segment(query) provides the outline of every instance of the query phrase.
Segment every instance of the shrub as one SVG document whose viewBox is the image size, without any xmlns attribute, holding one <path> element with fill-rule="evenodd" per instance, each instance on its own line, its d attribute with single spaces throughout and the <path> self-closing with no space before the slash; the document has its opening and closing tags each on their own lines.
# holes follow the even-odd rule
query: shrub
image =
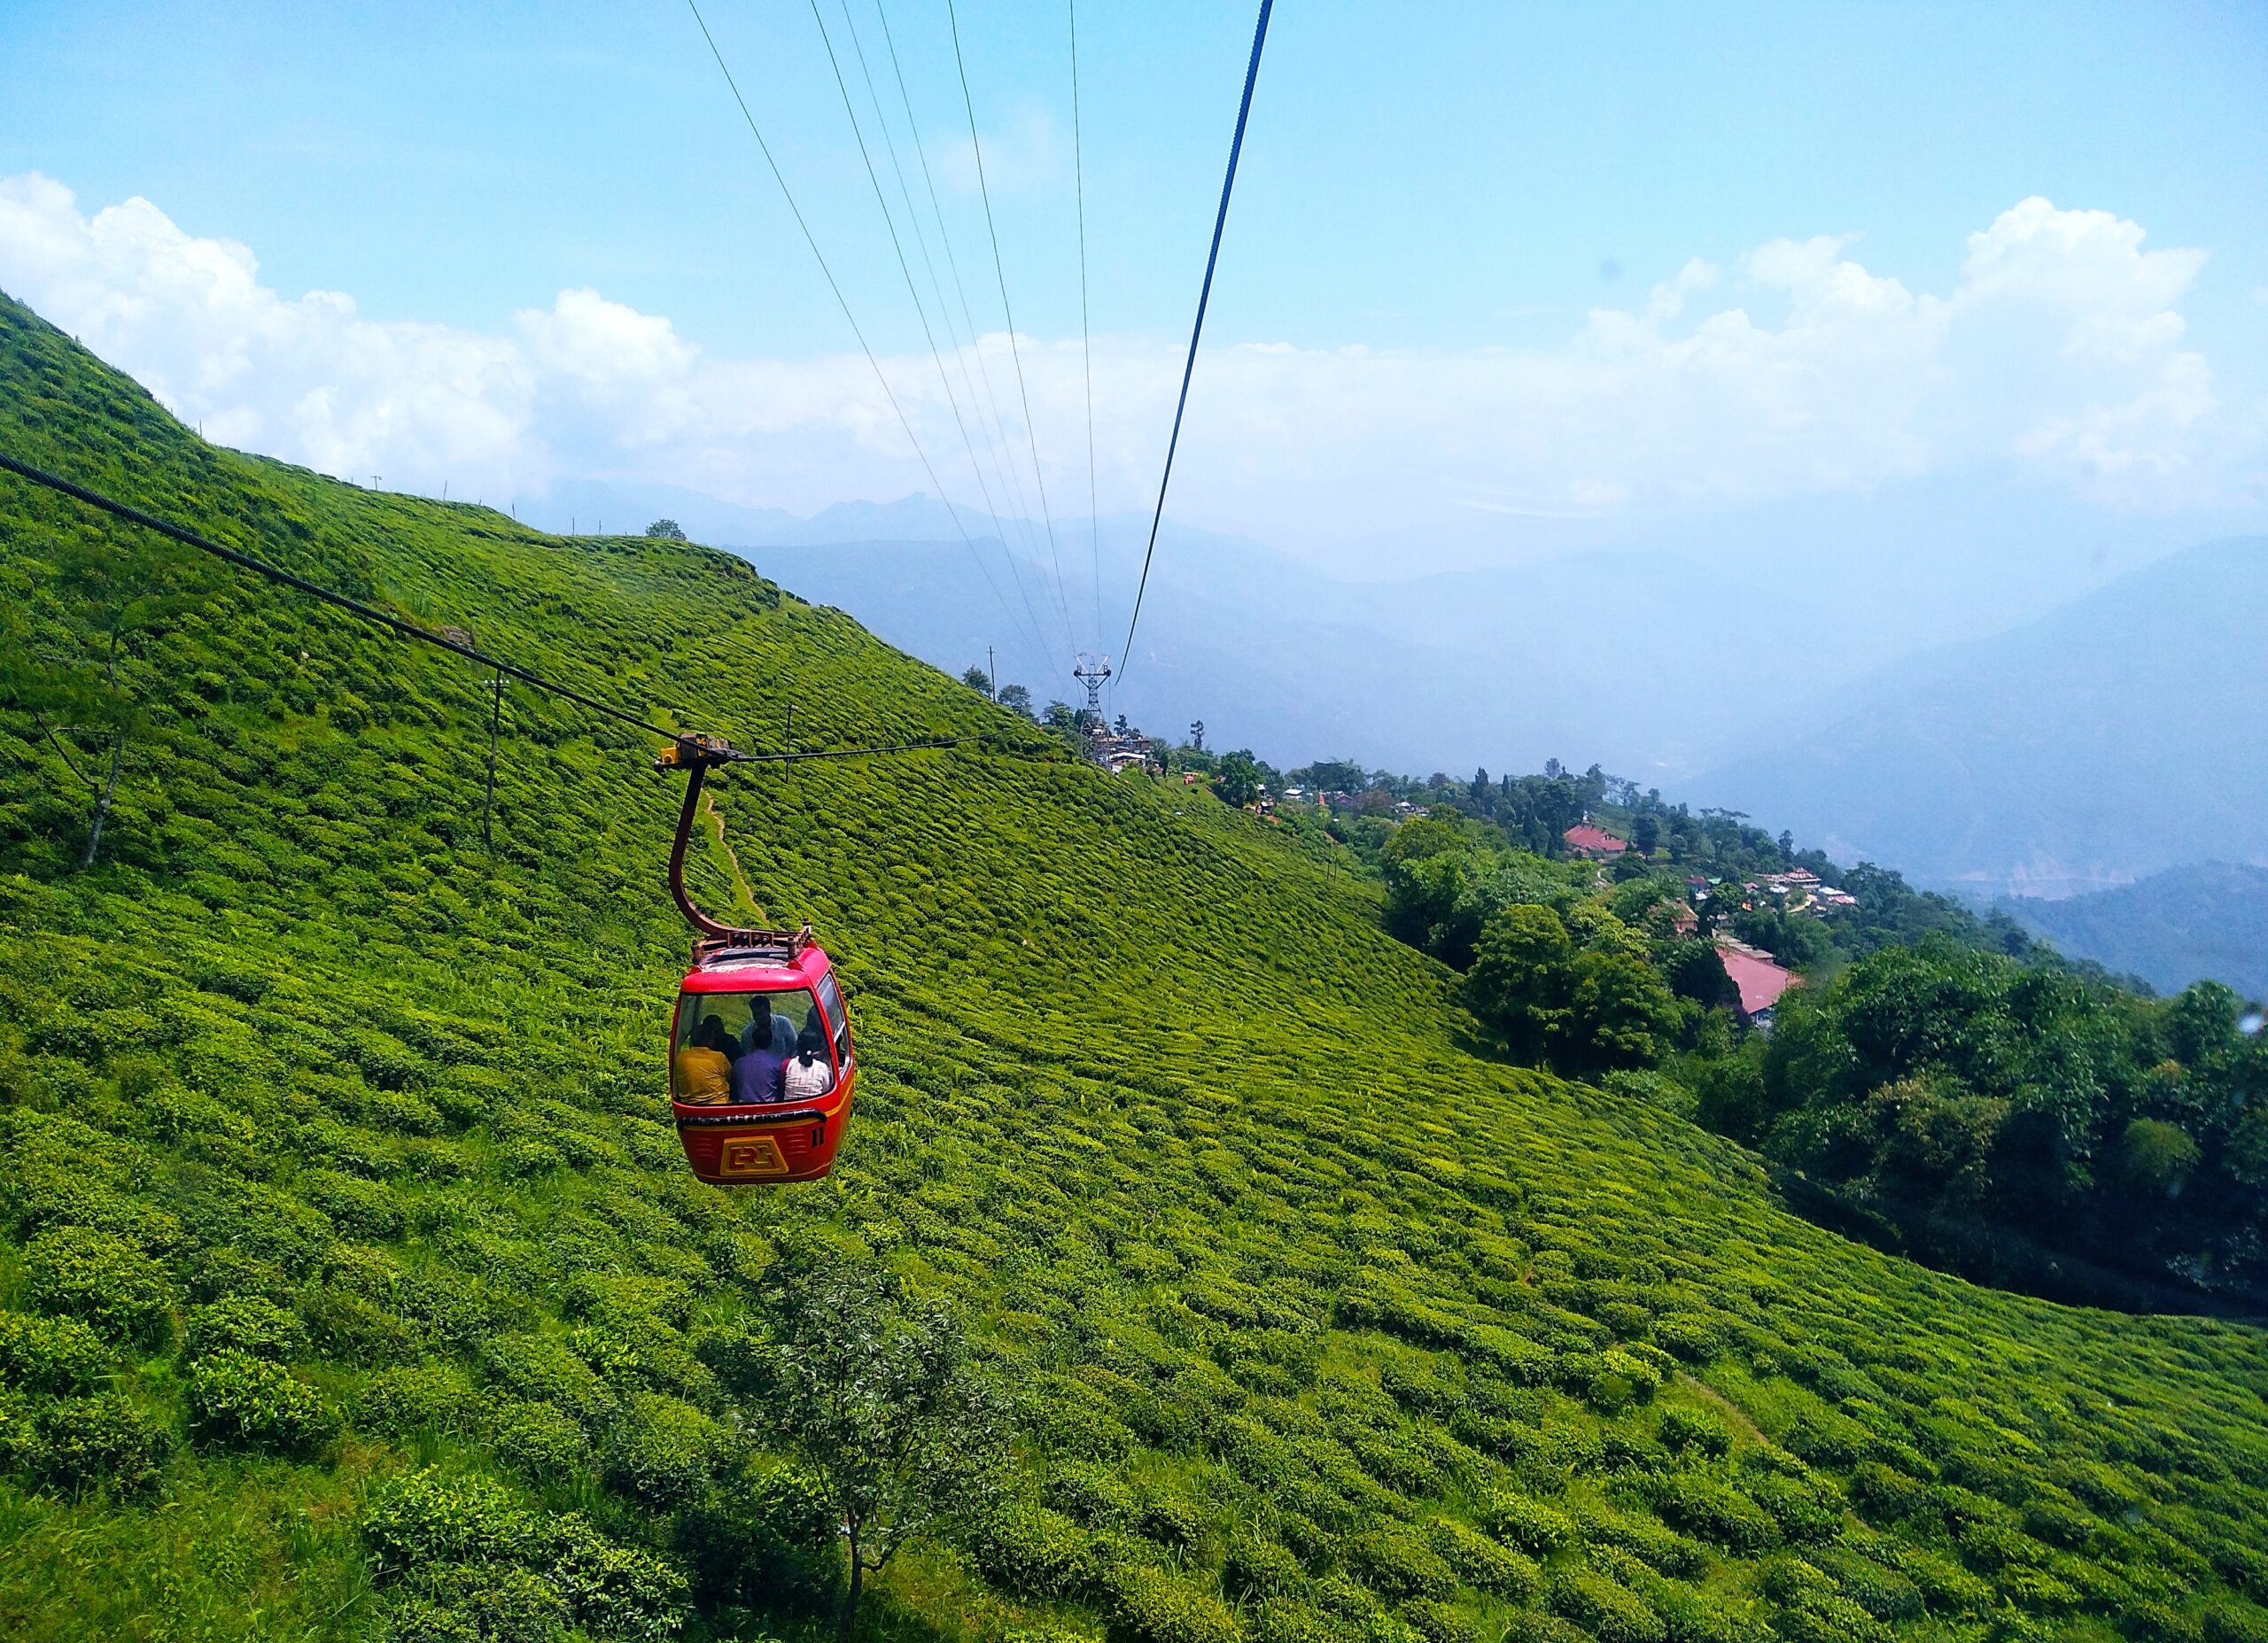
<svg viewBox="0 0 2268 1643">
<path fill-rule="evenodd" d="M 1481 1643 L 1483 1632 L 1472 1618 L 1452 1605 L 1439 1599 L 1419 1598 L 1403 1603 L 1398 1614 L 1427 1643 Z"/>
<path fill-rule="evenodd" d="M 1578 1568 L 1554 1577 L 1549 1593 L 1550 1608 L 1583 1628 L 1601 1643 L 1666 1643 L 1667 1631 L 1659 1616 L 1631 1591 L 1601 1573 Z"/>
<path fill-rule="evenodd" d="M 41 1311 L 79 1318 L 108 1340 L 161 1344 L 178 1294 L 167 1269 L 122 1237 L 86 1228 L 66 1226 L 39 1234 L 25 1249 L 23 1287 L 26 1298 Z"/>
<path fill-rule="evenodd" d="M 140 1498 L 154 1492 L 173 1447 L 173 1438 L 120 1394 L 105 1392 L 90 1398 L 59 1399 L 41 1409 L 34 1419 L 26 1469 L 41 1485 L 58 1492 L 75 1495 L 102 1490 L 123 1499 Z"/>
<path fill-rule="evenodd" d="M 680 1399 L 659 1394 L 636 1394 L 610 1435 L 603 1453 L 602 1476 L 609 1485 L 657 1510 L 669 1510 L 698 1496 L 706 1486 L 723 1446 L 723 1431 L 711 1418 Z"/>
<path fill-rule="evenodd" d="M 1455 1570 L 1417 1529 L 1400 1524 L 1393 1524 L 1355 1535 L 1344 1546 L 1341 1555 L 1348 1569 L 1373 1590 L 1392 1598 L 1431 1597 L 1444 1598 L 1454 1594 L 1458 1584 Z"/>
<path fill-rule="evenodd" d="M 420 1572 L 390 1629 L 404 1643 L 412 1638 L 440 1643 L 468 1636 L 480 1643 L 554 1643 L 573 1617 L 570 1604 L 552 1584 L 531 1569 L 508 1564 L 439 1565 Z"/>
<path fill-rule="evenodd" d="M 822 1490 L 809 1475 L 794 1467 L 780 1467 L 680 1511 L 674 1526 L 674 1548 L 689 1566 L 695 1591 L 704 1606 L 732 1605 L 815 1614 L 834 1608 L 842 1582 L 843 1559 L 837 1545 L 838 1520 Z"/>
<path fill-rule="evenodd" d="M 1674 1455 L 1691 1451 L 1714 1459 L 1728 1453 L 1732 1441 L 1731 1434 L 1717 1419 L 1699 1412 L 1674 1407 L 1664 1411 L 1658 1430 L 1661 1443 Z"/>
<path fill-rule="evenodd" d="M 586 1474 L 594 1459 L 591 1443 L 582 1427 L 565 1413 L 548 1404 L 509 1400 L 490 1410 L 485 1422 L 490 1440 L 501 1456 L 521 1472 L 538 1479 L 564 1479 Z"/>
<path fill-rule="evenodd" d="M 688 1594 L 687 1577 L 677 1566 L 647 1550 L 610 1540 L 580 1515 L 569 1514 L 551 1523 L 545 1573 L 579 1624 L 596 1638 L 655 1639 L 674 1635 L 681 1626 Z"/>
<path fill-rule="evenodd" d="M 1781 1540 L 1780 1524 L 1769 1512 L 1745 1493 L 1718 1478 L 1702 1474 L 1680 1472 L 1659 1480 L 1654 1489 L 1657 1509 L 1666 1521 L 1735 1551 L 1751 1553 L 1777 1546 Z"/>
<path fill-rule="evenodd" d="M 352 1238 L 386 1242 L 399 1236 L 403 1228 L 402 1208 L 388 1187 L 330 1170 L 316 1170 L 302 1173 L 298 1184 L 303 1198 L 326 1214 L 340 1232 Z"/>
<path fill-rule="evenodd" d="M 376 1431 L 403 1437 L 424 1429 L 454 1432 L 466 1427 L 475 1395 L 469 1377 L 454 1365 L 423 1365 L 383 1370 L 367 1378 L 361 1385 L 353 1410 L 357 1424 Z"/>
<path fill-rule="evenodd" d="M 990 1516 L 971 1538 L 979 1567 L 991 1578 L 1012 1592 L 1039 1597 L 1069 1597 L 1089 1587 L 1096 1575 L 1094 1546 L 1088 1534 L 1068 1517 L 1031 1501 L 1013 1500 Z"/>
<path fill-rule="evenodd" d="M 2268 1618 L 2258 1609 L 2239 1603 L 2224 1600 L 2208 1604 L 2200 1617 L 2205 1643 L 2268 1643 Z"/>
<path fill-rule="evenodd" d="M 1112 1631 L 1130 1643 L 1242 1643 L 1241 1628 L 1218 1599 L 1192 1586 L 1180 1577 L 1158 1569 L 1122 1567 L 1110 1571 Z"/>
<path fill-rule="evenodd" d="M 194 1438 L 217 1445 L 306 1453 L 328 1438 L 338 1425 L 335 1413 L 316 1390 L 276 1364 L 237 1351 L 222 1350 L 195 1360 L 191 1367 L 186 1399 L 190 1432 Z"/>
<path fill-rule="evenodd" d="M 218 1351 L 232 1351 L 255 1357 L 285 1360 L 304 1355 L 307 1345 L 306 1330 L 298 1317 L 260 1296 L 229 1295 L 191 1311 L 185 1331 L 185 1351 L 193 1359 Z"/>
<path fill-rule="evenodd" d="M 1232 1595 L 1249 1600 L 1298 1594 L 1308 1585 L 1305 1571 L 1298 1558 L 1279 1541 L 1252 1532 L 1239 1532 L 1229 1539 L 1222 1575 L 1223 1588 Z"/>
<path fill-rule="evenodd" d="M 373 1367 L 415 1363 L 423 1351 L 416 1331 L 400 1316 L 363 1295 L 323 1284 L 305 1291 L 299 1306 L 313 1344 L 322 1355 L 337 1360 Z"/>
<path fill-rule="evenodd" d="M 1340 1626 L 1307 1605 L 1280 1597 L 1271 1597 L 1260 1601 L 1247 1614 L 1247 1630 L 1254 1643 L 1338 1643 L 1346 1634 Z"/>
<path fill-rule="evenodd" d="M 590 1429 L 602 1426 L 611 1420 L 617 1409 L 617 1399 L 590 1368 L 559 1339 L 531 1333 L 494 1337 L 483 1344 L 478 1353 L 485 1370 L 503 1386 L 523 1398 L 556 1404 Z"/>
<path fill-rule="evenodd" d="M 76 1318 L 50 1318 L 0 1311 L 0 1383 L 37 1393 L 61 1394 L 85 1391 L 108 1368 L 110 1352 L 94 1330 Z"/>
<path fill-rule="evenodd" d="M 1769 1514 L 1783 1537 L 1792 1544 L 1805 1545 L 1822 1543 L 1835 1538 L 1842 1529 L 1839 1493 L 1822 1480 L 1767 1473 L 1751 1476 L 1745 1483 L 1745 1493 Z"/>
<path fill-rule="evenodd" d="M 1778 1613 L 1776 1631 L 1790 1643 L 1889 1643 L 1891 1630 L 1858 1604 L 1833 1593 L 1807 1592 Z"/>
<path fill-rule="evenodd" d="M 1578 1535 L 1573 1520 L 1558 1509 L 1526 1495 L 1507 1493 L 1492 1499 L 1484 1509 L 1483 1523 L 1489 1533 L 1540 1558 L 1574 1544 Z"/>
<path fill-rule="evenodd" d="M 1828 1546 L 1812 1554 L 1812 1559 L 1823 1573 L 1832 1578 L 1838 1594 L 1855 1602 L 1877 1620 L 1897 1623 L 1919 1617 L 1925 1607 L 1921 1588 L 1904 1574 L 1845 1547 Z"/>
<path fill-rule="evenodd" d="M 1723 1349 L 1723 1334 L 1715 1321 L 1697 1314 L 1669 1314 L 1655 1319 L 1652 1332 L 1654 1340 L 1672 1355 L 1689 1362 L 1701 1363 L 1715 1358 Z"/>
<path fill-rule="evenodd" d="M 1504 1633 L 1505 1643 L 1595 1643 L 1591 1635 L 1577 1625 L 1557 1615 L 1533 1610 L 1521 1610 L 1512 1616 Z"/>
<path fill-rule="evenodd" d="M 485 1477 L 452 1478 L 429 1468 L 386 1484 L 374 1497 L 364 1519 L 363 1536 L 377 1562 L 377 1577 L 383 1582 L 429 1566 L 470 1562 L 512 1562 L 520 1559 L 536 1542 L 534 1521 L 501 1485 Z"/>
<path fill-rule="evenodd" d="M 1880 1523 L 1893 1523 L 1933 1509 L 1938 1502 L 1931 1486 L 1880 1462 L 1869 1461 L 1860 1462 L 1852 1474 L 1852 1493 L 1865 1515 Z"/>
<path fill-rule="evenodd" d="M 1445 1519 L 1434 1519 L 1427 1527 L 1433 1547 L 1468 1586 L 1518 1604 L 1532 1599 L 1542 1587 L 1542 1572 L 1532 1560 L 1503 1546 L 1464 1524 Z"/>
</svg>

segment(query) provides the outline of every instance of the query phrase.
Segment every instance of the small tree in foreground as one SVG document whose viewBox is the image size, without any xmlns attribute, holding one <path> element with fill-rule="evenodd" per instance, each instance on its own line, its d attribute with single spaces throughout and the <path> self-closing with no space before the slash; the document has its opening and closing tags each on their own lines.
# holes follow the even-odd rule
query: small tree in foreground
<svg viewBox="0 0 2268 1643">
<path fill-rule="evenodd" d="M 646 527 L 644 534 L 649 539 L 675 541 L 684 541 L 687 539 L 686 532 L 674 519 L 662 518 L 654 521 Z"/>
<path fill-rule="evenodd" d="M 850 1639 L 867 1577 L 879 1573 L 907 1542 L 984 1515 L 999 1491 L 1006 1458 L 1006 1418 L 999 1400 L 974 1368 L 966 1333 L 948 1307 L 911 1299 L 893 1274 L 827 1255 L 783 1262 L 773 1300 L 773 1337 L 760 1407 L 783 1422 L 779 1436 L 819 1484 L 839 1520 L 850 1565 L 837 1636 Z"/>
<path fill-rule="evenodd" d="M 992 694 L 991 678 L 983 668 L 973 665 L 964 670 L 960 678 L 962 683 L 969 688 L 989 696 Z"/>
</svg>

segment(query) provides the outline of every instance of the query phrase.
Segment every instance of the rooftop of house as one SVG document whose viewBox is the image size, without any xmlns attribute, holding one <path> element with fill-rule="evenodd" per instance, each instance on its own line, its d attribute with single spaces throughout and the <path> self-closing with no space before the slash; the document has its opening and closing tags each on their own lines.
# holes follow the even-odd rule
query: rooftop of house
<svg viewBox="0 0 2268 1643">
<path fill-rule="evenodd" d="M 1738 991 L 1742 1011 L 1752 1017 L 1772 1008 L 1781 996 L 1791 987 L 1800 984 L 1798 977 L 1758 949 L 1736 942 L 1720 940 L 1718 944 L 1720 961 Z"/>
<path fill-rule="evenodd" d="M 1563 836 L 1570 848 L 1581 854 L 1618 855 L 1628 849 L 1627 841 L 1586 821 L 1567 829 Z"/>
</svg>

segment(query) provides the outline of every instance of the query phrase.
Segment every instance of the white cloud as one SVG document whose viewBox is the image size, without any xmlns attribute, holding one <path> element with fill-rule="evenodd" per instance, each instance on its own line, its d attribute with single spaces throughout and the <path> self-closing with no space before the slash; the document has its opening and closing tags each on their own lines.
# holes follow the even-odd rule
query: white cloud
<svg viewBox="0 0 2268 1643">
<path fill-rule="evenodd" d="M 2031 198 L 1972 235 L 1951 290 L 1923 293 L 1862 266 L 1847 238 L 1776 239 L 1720 267 L 1696 257 L 1633 309 L 1600 308 L 1554 348 L 1433 350 L 1221 345 L 1200 360 L 1176 484 L 1178 516 L 1284 540 L 1431 527 L 1470 529 L 1483 515 L 1599 515 L 1868 487 L 1943 469 L 1993 464 L 2121 506 L 2211 505 L 2259 481 L 2259 426 L 2222 412 L 2211 369 L 2186 344 L 2179 305 L 2204 260 L 2197 250 L 2148 250 L 2135 223 Z M 35 174 L 0 180 L 0 285 L 137 377 L 209 437 L 343 474 L 384 473 L 389 485 L 499 500 L 569 477 L 659 481 L 796 510 L 931 487 L 861 356 L 802 361 L 712 358 L 666 320 L 574 288 L 493 333 L 364 319 L 349 296 L 316 291 L 291 300 L 264 284 L 247 247 L 190 236 L 139 198 L 82 217 L 68 189 Z M 1141 507 L 1153 484 L 1181 366 L 1172 342 L 1098 337 L 1094 353 L 1104 508 Z M 1021 341 L 1051 488 L 1084 497 L 1084 385 L 1076 339 Z M 933 360 L 884 360 L 895 391 L 956 501 L 982 504 Z M 946 367 L 955 384 L 989 367 L 1006 399 L 1006 338 L 995 336 Z M 996 505 L 1008 506 L 998 471 L 986 467 Z"/>
</svg>

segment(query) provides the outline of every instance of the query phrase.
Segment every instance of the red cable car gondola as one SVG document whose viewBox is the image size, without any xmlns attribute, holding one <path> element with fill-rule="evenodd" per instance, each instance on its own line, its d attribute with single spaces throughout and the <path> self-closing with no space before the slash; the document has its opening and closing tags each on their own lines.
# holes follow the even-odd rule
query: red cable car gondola
<svg viewBox="0 0 2268 1643">
<path fill-rule="evenodd" d="M 850 1113 L 856 1070 L 849 1019 L 829 960 L 807 926 L 796 930 L 734 928 L 711 920 L 695 905 L 683 884 L 683 864 L 706 770 L 734 760 L 734 750 L 718 739 L 689 735 L 662 752 L 656 768 L 687 770 L 688 784 L 670 861 L 669 883 L 675 903 L 698 933 L 673 1014 L 670 1064 L 672 1106 L 681 1144 L 696 1177 L 725 1186 L 815 1181 L 831 1169 Z M 773 1068 L 793 1067 L 783 1088 L 772 1087 Z M 812 1091 L 822 1066 L 826 1073 L 824 1089 Z M 813 1050 L 811 1065 L 802 1066 L 800 1050 Z"/>
</svg>

